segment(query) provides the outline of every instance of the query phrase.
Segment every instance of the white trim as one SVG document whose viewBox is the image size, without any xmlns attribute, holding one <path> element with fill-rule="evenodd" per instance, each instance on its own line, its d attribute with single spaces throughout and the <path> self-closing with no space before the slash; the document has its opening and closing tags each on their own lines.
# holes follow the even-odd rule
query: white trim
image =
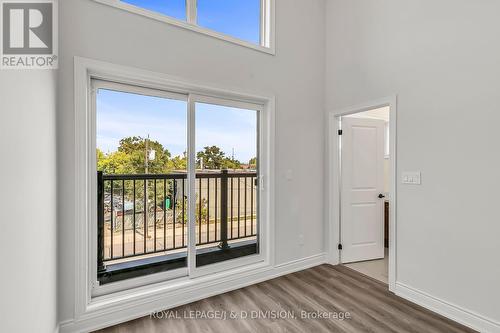
<svg viewBox="0 0 500 333">
<path fill-rule="evenodd" d="M 243 93 L 222 87 L 192 80 L 186 80 L 183 78 L 175 76 L 111 63 L 92 59 L 75 56 L 75 80 L 77 75 L 91 75 L 95 79 L 99 79 L 132 85 L 147 87 L 153 89 L 159 89 L 184 94 L 188 91 L 196 90 L 198 95 L 209 96 L 237 101 L 274 106 L 274 96 L 257 93 Z"/>
<path fill-rule="evenodd" d="M 191 93 L 188 97 L 188 133 L 187 131 L 188 139 L 188 162 L 189 160 L 188 169 L 188 240 L 187 238 L 188 245 L 188 276 L 192 278 L 196 271 L 196 227 L 195 223 L 196 195 L 196 149 L 195 145 L 196 139 L 196 127 L 195 106 L 195 102 Z"/>
<path fill-rule="evenodd" d="M 396 251 L 397 245 L 396 234 L 397 222 L 396 224 L 397 194 L 397 157 L 396 153 L 397 137 L 397 97 L 396 95 L 365 103 L 355 106 L 329 112 L 327 116 L 328 132 L 327 154 L 328 158 L 328 164 L 327 169 L 328 175 L 327 215 L 328 237 L 329 250 L 328 257 L 329 263 L 334 264 L 340 263 L 340 251 L 336 248 L 340 241 L 340 219 L 339 215 L 340 207 L 340 179 L 339 175 L 340 161 L 338 154 L 339 148 L 339 139 L 337 133 L 338 129 L 338 117 L 360 112 L 366 111 L 386 106 L 390 106 L 390 136 L 391 176 L 390 195 L 389 200 L 390 204 L 389 253 L 389 291 L 394 292 L 396 285 L 397 272 L 396 267 Z"/>
<path fill-rule="evenodd" d="M 207 283 L 214 284 L 234 276 L 271 269 L 274 262 L 274 226 L 274 143 L 275 100 L 273 96 L 268 96 L 234 92 L 230 90 L 208 86 L 204 84 L 190 82 L 167 75 L 83 58 L 74 57 L 75 111 L 75 172 L 76 176 L 75 199 L 75 321 L 88 320 L 138 303 L 145 304 L 152 302 L 157 297 L 163 297 L 163 304 L 169 304 L 171 296 Z M 175 280 L 158 282 L 158 275 L 152 275 L 148 285 L 103 296 L 92 297 L 90 283 L 94 274 L 95 253 L 88 253 L 92 246 L 92 226 L 91 219 L 95 212 L 90 210 L 95 199 L 94 191 L 89 188 L 92 177 L 89 170 L 89 164 L 95 157 L 95 153 L 89 150 L 93 143 L 92 118 L 92 111 L 88 108 L 92 104 L 91 79 L 99 79 L 189 94 L 196 93 L 202 96 L 215 97 L 229 100 L 262 105 L 262 122 L 266 127 L 262 132 L 265 138 L 260 144 L 263 149 L 261 156 L 267 155 L 267 159 L 260 168 L 265 175 L 261 203 L 261 207 L 267 207 L 266 213 L 262 215 L 261 222 L 266 218 L 267 227 L 261 241 L 263 246 L 261 250 L 265 260 L 256 264 L 243 260 L 248 266 L 236 267 L 226 272 L 193 278 L 179 278 Z M 190 135 L 195 135 L 191 130 Z"/>
<path fill-rule="evenodd" d="M 103 311 L 74 320 L 67 321 L 60 323 L 60 333 L 86 332 L 100 329 L 145 316 L 155 311 L 162 311 L 233 290 L 241 288 L 291 273 L 317 266 L 325 263 L 325 253 L 315 255 L 278 265 L 272 268 L 255 268 L 242 273 L 237 270 L 225 276 L 217 275 L 210 278 L 206 277 L 199 283 L 193 284 L 188 281 L 181 285 L 174 287 L 179 289 L 168 294 L 164 292 L 160 293 L 154 291 L 147 297 L 137 300 L 131 300 L 108 311 Z"/>
<path fill-rule="evenodd" d="M 334 201 L 339 199 L 334 186 L 339 183 L 335 166 L 340 164 L 337 157 L 333 152 L 336 151 L 334 142 L 336 142 L 335 123 L 335 118 L 332 114 L 328 112 L 326 124 L 327 141 L 325 146 L 327 159 L 327 164 L 325 172 L 325 177 L 327 181 L 327 187 L 325 195 L 325 215 L 327 219 L 325 227 L 325 244 L 327 244 L 327 260 L 330 265 L 339 265 L 339 256 L 336 248 L 340 238 L 335 236 L 338 232 L 338 229 L 333 229 L 340 224 L 335 219 L 335 215 L 339 213 L 335 209 Z"/>
<path fill-rule="evenodd" d="M 197 21 L 197 0 L 186 0 L 186 16 L 187 22 L 191 24 L 196 25 Z"/>
<path fill-rule="evenodd" d="M 261 30 L 264 29 L 261 33 L 261 45 L 254 44 L 237 38 L 202 27 L 196 24 L 197 10 L 192 6 L 197 0 L 191 0 L 187 1 L 187 21 L 179 20 L 168 16 L 129 4 L 123 2 L 119 0 L 91 0 L 99 3 L 123 10 L 172 25 L 199 33 L 228 42 L 269 54 L 275 55 L 275 0 L 265 0 L 265 5 L 260 11 L 264 11 L 266 18 L 260 20 L 266 24 L 263 27 L 261 23 Z"/>
<path fill-rule="evenodd" d="M 87 124 L 89 123 L 87 110 L 90 103 L 87 89 L 90 85 L 90 79 L 87 74 L 87 69 L 79 60 L 75 58 L 74 76 L 75 102 L 75 191 L 75 276 L 75 318 L 86 312 L 86 307 L 90 299 L 90 287 L 87 278 L 89 274 L 87 267 L 88 257 L 88 235 L 92 232 L 86 228 L 89 215 L 88 209 L 88 190 L 87 186 L 88 182 L 86 169 L 89 164 L 87 151 L 88 137 L 88 131 Z"/>
<path fill-rule="evenodd" d="M 114 82 L 101 79 L 93 79 L 92 82 L 93 90 L 102 89 L 120 92 L 124 92 L 143 95 L 145 96 L 158 97 L 175 100 L 187 102 L 188 98 L 187 94 L 180 93 L 167 91 L 153 88 L 154 87 L 147 87 L 127 84 Z"/>
<path fill-rule="evenodd" d="M 260 42 L 262 46 L 268 48 L 272 50 L 272 54 L 275 54 L 275 0 L 261 0 L 261 36 Z"/>
<path fill-rule="evenodd" d="M 433 296 L 429 294 L 401 283 L 397 281 L 395 289 L 395 294 L 412 302 L 450 319 L 480 332 L 488 332 L 492 333 L 496 332 L 500 332 L 500 323 L 492 319 L 485 317 L 474 312 L 461 307 Z"/>
<path fill-rule="evenodd" d="M 212 96 L 202 95 L 191 94 L 193 99 L 194 103 L 201 103 L 217 105 L 232 108 L 237 108 L 251 110 L 259 111 L 263 111 L 263 105 L 249 102 L 241 101 L 237 99 L 236 100 L 227 98 L 221 98 Z"/>
<path fill-rule="evenodd" d="M 93 304 L 97 300 L 101 300 L 106 299 L 108 295 L 117 295 L 121 292 L 130 290 L 135 288 L 138 289 L 144 286 L 176 279 L 179 280 L 188 276 L 188 269 L 185 267 L 169 270 L 164 272 L 141 276 L 132 278 L 118 282 L 114 282 L 102 285 L 97 285 L 96 280 L 92 283 L 96 284 L 92 289 L 91 299 Z M 93 270 L 91 277 L 97 278 L 96 270 Z"/>
</svg>

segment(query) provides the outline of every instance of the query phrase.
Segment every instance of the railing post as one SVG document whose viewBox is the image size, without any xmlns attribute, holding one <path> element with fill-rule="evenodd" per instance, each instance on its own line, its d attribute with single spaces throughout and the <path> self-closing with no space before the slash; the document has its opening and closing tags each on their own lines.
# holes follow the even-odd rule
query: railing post
<svg viewBox="0 0 500 333">
<path fill-rule="evenodd" d="M 103 172 L 98 170 L 97 177 L 97 192 L 98 196 L 97 201 L 97 224 L 98 222 L 97 231 L 98 235 L 97 236 L 98 243 L 97 250 L 97 271 L 101 272 L 105 270 L 104 261 L 104 185 Z"/>
<path fill-rule="evenodd" d="M 220 192 L 221 198 L 221 228 L 220 226 L 221 234 L 221 241 L 219 245 L 221 249 L 229 249 L 228 240 L 228 234 L 227 230 L 228 224 L 228 171 L 229 170 L 225 169 L 221 171 L 221 188 Z"/>
</svg>

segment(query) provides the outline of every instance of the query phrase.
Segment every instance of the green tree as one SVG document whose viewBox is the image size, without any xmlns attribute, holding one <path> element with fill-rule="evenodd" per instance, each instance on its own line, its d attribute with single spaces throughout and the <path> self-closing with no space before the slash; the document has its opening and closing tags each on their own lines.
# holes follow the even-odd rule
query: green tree
<svg viewBox="0 0 500 333">
<path fill-rule="evenodd" d="M 120 140 L 120 143 L 117 151 L 106 154 L 97 148 L 97 166 L 99 171 L 103 171 L 106 174 L 142 174 L 146 173 L 146 156 L 148 156 L 147 161 L 147 173 L 156 174 L 164 174 L 169 173 L 175 170 L 187 170 L 187 159 L 186 154 L 176 156 L 172 158 L 170 152 L 157 141 L 143 138 L 139 136 L 132 136 Z M 204 150 L 197 153 L 196 158 L 197 167 L 201 168 L 217 170 L 224 169 L 240 169 L 241 165 L 240 161 L 226 157 L 225 153 L 217 146 L 206 146 Z M 150 153 L 154 150 L 154 156 Z"/>
<path fill-rule="evenodd" d="M 225 156 L 224 152 L 220 148 L 216 146 L 210 146 L 212 147 L 206 146 L 208 147 L 204 147 L 204 150 L 197 153 L 197 159 L 196 163 L 198 168 L 213 169 L 220 169 L 222 168 Z"/>
<path fill-rule="evenodd" d="M 205 149 L 197 153 L 197 158 L 196 163 L 198 168 L 201 168 L 203 166 L 204 169 L 220 170 L 221 169 L 237 169 L 241 167 L 241 163 L 237 160 L 233 160 L 225 156 L 225 154 L 219 147 L 215 146 L 208 146 L 203 148 Z"/>
<path fill-rule="evenodd" d="M 171 170 L 187 170 L 187 159 L 185 155 L 183 156 L 179 156 L 176 156 L 175 157 L 170 159 L 168 163 L 168 169 Z"/>
<path fill-rule="evenodd" d="M 132 137 L 128 137 L 121 140 L 117 151 L 126 154 L 130 159 L 130 163 L 135 173 L 146 173 L 146 156 L 148 156 L 147 160 L 148 172 L 154 174 L 163 173 L 167 173 L 169 170 L 168 162 L 171 156 L 170 152 L 166 149 L 157 141 L 152 140 L 140 137 L 141 136 L 136 136 Z M 154 159 L 149 158 L 154 150 Z"/>
<path fill-rule="evenodd" d="M 134 168 L 131 162 L 130 156 L 126 153 L 117 151 L 106 155 L 101 151 L 97 149 L 97 167 L 98 171 L 102 171 L 106 174 L 123 174 L 134 173 Z"/>
<path fill-rule="evenodd" d="M 240 169 L 241 167 L 241 162 L 240 162 L 237 160 L 233 160 L 229 158 L 225 157 L 222 164 L 222 169 Z"/>
</svg>

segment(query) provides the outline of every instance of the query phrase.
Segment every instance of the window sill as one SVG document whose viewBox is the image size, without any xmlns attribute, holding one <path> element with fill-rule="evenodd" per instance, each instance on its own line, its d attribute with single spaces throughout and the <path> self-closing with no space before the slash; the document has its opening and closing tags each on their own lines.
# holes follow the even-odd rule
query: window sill
<svg viewBox="0 0 500 333">
<path fill-rule="evenodd" d="M 271 47 L 267 47 L 255 44 L 208 29 L 183 21 L 158 13 L 148 10 L 116 0 L 93 0 L 93 1 L 130 12 L 136 14 L 147 17 L 151 19 L 166 23 L 202 34 L 208 36 L 234 44 L 238 45 L 271 55 L 275 55 L 274 43 L 274 39 L 271 40 Z"/>
</svg>

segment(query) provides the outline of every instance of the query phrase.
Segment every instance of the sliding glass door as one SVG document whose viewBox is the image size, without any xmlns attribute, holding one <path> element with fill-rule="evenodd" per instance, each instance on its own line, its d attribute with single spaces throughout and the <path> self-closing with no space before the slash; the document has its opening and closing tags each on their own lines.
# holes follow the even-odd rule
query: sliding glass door
<svg viewBox="0 0 500 333">
<path fill-rule="evenodd" d="M 101 292 L 120 290 L 114 287 L 125 281 L 138 281 L 136 285 L 186 276 L 194 277 L 247 264 L 258 259 L 260 235 L 259 164 L 259 129 L 261 106 L 254 104 L 192 94 L 188 92 L 184 94 L 101 80 L 92 80 L 93 106 L 95 110 L 95 141 L 96 209 L 95 244 L 96 264 L 96 285 L 101 287 Z"/>
<path fill-rule="evenodd" d="M 195 193 L 196 197 L 195 214 L 196 268 L 251 255 L 258 254 L 259 221 L 258 217 L 259 205 L 257 186 L 258 170 L 258 126 L 259 112 L 256 106 L 219 99 L 198 96 L 194 104 L 195 112 Z"/>
</svg>

